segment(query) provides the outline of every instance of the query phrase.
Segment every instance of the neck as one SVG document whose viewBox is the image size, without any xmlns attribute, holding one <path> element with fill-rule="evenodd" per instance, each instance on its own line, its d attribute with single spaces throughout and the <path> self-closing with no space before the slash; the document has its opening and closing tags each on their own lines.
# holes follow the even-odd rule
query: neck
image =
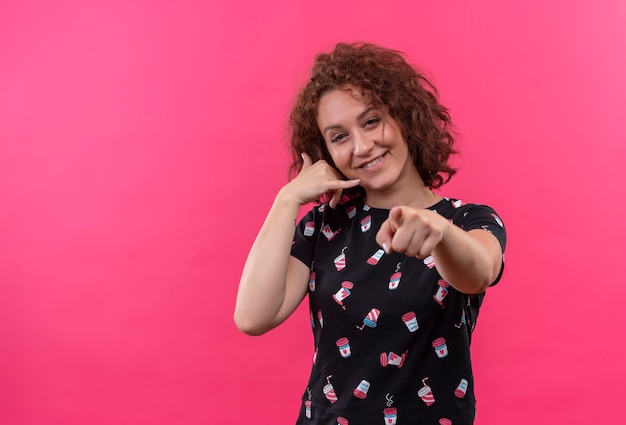
<svg viewBox="0 0 626 425">
<path fill-rule="evenodd" d="M 422 183 L 423 184 L 405 188 L 404 190 L 398 190 L 393 193 L 370 193 L 366 190 L 366 198 L 365 202 L 371 207 L 385 209 L 390 209 L 396 206 L 409 206 L 413 208 L 420 209 L 429 207 L 439 202 L 442 198 Z"/>
</svg>

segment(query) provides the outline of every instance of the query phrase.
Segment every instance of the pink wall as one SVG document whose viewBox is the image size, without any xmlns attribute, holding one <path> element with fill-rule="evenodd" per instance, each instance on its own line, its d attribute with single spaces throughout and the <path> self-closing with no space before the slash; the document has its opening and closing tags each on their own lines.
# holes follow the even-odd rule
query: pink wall
<svg viewBox="0 0 626 425">
<path fill-rule="evenodd" d="M 624 211 L 626 78 L 626 6 L 619 0 L 570 2 L 562 8 L 546 1 L 395 2 L 389 7 L 378 1 L 255 2 L 155 1 L 24 1 L 0 4 L 0 423 L 17 425 L 54 424 L 292 424 L 313 353 L 306 311 L 302 309 L 282 327 L 259 339 L 238 334 L 231 320 L 238 278 L 248 249 L 277 189 L 285 182 L 287 162 L 285 150 L 286 116 L 295 93 L 306 77 L 313 54 L 341 40 L 367 40 L 398 48 L 431 72 L 462 133 L 462 170 L 442 193 L 494 205 L 506 220 L 509 233 L 506 275 L 499 286 L 489 291 L 473 345 L 479 399 L 477 425 L 622 423 L 626 376 L 626 284 Z"/>
</svg>

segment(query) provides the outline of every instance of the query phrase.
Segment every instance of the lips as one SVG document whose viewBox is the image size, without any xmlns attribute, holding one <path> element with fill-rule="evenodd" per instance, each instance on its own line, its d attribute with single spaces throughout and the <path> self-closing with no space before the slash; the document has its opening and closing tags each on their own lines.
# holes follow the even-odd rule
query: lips
<svg viewBox="0 0 626 425">
<path fill-rule="evenodd" d="M 363 163 L 356 168 L 359 168 L 368 169 L 373 167 L 381 161 L 383 161 L 382 160 L 386 153 L 383 154 L 367 162 Z"/>
</svg>

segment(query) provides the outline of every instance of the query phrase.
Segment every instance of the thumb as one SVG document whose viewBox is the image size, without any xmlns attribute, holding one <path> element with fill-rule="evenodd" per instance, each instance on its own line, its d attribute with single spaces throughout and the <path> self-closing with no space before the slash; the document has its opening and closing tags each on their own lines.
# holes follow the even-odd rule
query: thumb
<svg viewBox="0 0 626 425">
<path fill-rule="evenodd" d="M 313 162 L 311 158 L 307 153 L 303 152 L 301 154 L 303 161 L 302 169 L 308 168 L 308 167 L 312 165 Z"/>
</svg>

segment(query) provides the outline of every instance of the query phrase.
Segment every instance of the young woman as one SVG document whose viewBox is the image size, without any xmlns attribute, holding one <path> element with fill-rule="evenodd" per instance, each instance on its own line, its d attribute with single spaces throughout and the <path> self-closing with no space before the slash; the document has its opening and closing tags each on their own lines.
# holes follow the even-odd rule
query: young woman
<svg viewBox="0 0 626 425">
<path fill-rule="evenodd" d="M 317 55 L 310 80 L 302 91 L 290 116 L 293 179 L 280 190 L 247 258 L 240 284 L 235 312 L 235 324 L 246 334 L 259 335 L 281 324 L 308 294 L 315 350 L 310 378 L 303 395 L 298 424 L 411 424 L 458 425 L 473 424 L 475 413 L 474 383 L 470 358 L 470 339 L 486 289 L 498 282 L 502 273 L 505 232 L 502 222 L 492 208 L 441 196 L 434 192 L 456 172 L 448 163 L 454 142 L 449 113 L 439 102 L 435 87 L 397 52 L 369 44 L 338 44 L 331 53 Z M 299 207 L 317 201 L 315 207 L 296 225 Z"/>
</svg>

